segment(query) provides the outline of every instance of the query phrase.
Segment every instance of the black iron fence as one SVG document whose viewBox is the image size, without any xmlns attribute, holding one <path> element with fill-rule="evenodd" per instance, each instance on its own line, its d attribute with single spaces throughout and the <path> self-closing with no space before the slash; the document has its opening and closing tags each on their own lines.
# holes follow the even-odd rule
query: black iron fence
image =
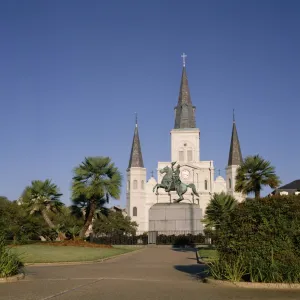
<svg viewBox="0 0 300 300">
<path fill-rule="evenodd" d="M 176 231 L 165 231 L 161 232 L 157 231 L 153 231 L 151 232 L 147 232 L 137 233 L 133 235 L 129 234 L 110 234 L 102 235 L 98 236 L 93 234 L 90 235 L 90 241 L 96 243 L 100 244 L 121 245 L 145 245 L 150 244 L 165 245 L 182 246 L 186 245 L 191 246 L 198 244 L 210 244 L 210 239 L 204 236 L 202 232 Z"/>
<path fill-rule="evenodd" d="M 90 241 L 94 243 L 109 245 L 144 245 L 148 244 L 148 236 L 147 232 L 142 234 L 132 235 L 120 234 L 116 234 L 106 235 L 96 236 L 92 234 L 90 236 Z"/>
</svg>

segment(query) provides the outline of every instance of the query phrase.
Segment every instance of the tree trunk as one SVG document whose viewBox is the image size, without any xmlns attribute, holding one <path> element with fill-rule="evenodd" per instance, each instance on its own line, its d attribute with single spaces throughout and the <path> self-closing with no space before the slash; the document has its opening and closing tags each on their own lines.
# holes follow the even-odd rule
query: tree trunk
<svg viewBox="0 0 300 300">
<path fill-rule="evenodd" d="M 255 199 L 259 199 L 260 197 L 260 190 L 256 190 L 255 193 Z"/>
<path fill-rule="evenodd" d="M 53 228 L 54 230 L 55 226 L 51 220 L 50 219 L 48 215 L 47 214 L 46 210 L 44 208 L 41 212 L 43 217 L 45 221 L 52 230 Z"/>
<path fill-rule="evenodd" d="M 52 230 L 53 228 L 54 230 L 55 226 L 47 214 L 46 210 L 45 209 L 41 211 L 43 212 L 41 212 L 43 217 L 45 221 Z M 66 238 L 65 234 L 62 232 L 58 232 L 58 236 L 60 240 L 65 240 Z"/>
<path fill-rule="evenodd" d="M 93 201 L 91 201 L 90 204 L 88 215 L 86 218 L 85 222 L 80 232 L 79 236 L 80 238 L 84 238 L 87 231 L 92 222 L 94 215 L 96 207 L 95 202 Z"/>
</svg>

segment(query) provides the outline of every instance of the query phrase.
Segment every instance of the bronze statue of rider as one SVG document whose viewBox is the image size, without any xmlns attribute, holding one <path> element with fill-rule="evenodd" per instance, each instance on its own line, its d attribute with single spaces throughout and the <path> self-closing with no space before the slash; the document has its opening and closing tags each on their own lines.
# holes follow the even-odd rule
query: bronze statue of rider
<svg viewBox="0 0 300 300">
<path fill-rule="evenodd" d="M 174 166 L 176 163 L 177 162 L 173 162 L 171 163 L 172 173 L 172 179 L 169 183 L 168 189 L 167 187 L 165 190 L 166 192 L 170 192 L 172 190 L 172 186 L 175 190 L 175 186 L 181 183 L 180 176 L 180 167 L 179 163 L 174 171 Z"/>
</svg>

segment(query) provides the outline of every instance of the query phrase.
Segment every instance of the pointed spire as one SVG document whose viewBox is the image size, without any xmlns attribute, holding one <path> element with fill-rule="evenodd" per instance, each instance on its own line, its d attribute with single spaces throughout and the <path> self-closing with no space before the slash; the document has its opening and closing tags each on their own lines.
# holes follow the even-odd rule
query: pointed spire
<svg viewBox="0 0 300 300">
<path fill-rule="evenodd" d="M 128 169 L 132 167 L 139 167 L 144 168 L 144 167 L 141 148 L 138 130 L 137 115 L 137 113 L 135 113 L 135 127 L 133 139 L 132 146 L 129 163 L 128 168 Z"/>
<path fill-rule="evenodd" d="M 237 131 L 235 119 L 234 109 L 233 111 L 233 124 L 231 140 L 230 149 L 229 153 L 228 166 L 235 165 L 241 165 L 242 161 L 242 155 L 239 141 Z"/>
<path fill-rule="evenodd" d="M 181 80 L 179 95 L 177 106 L 175 107 L 176 113 L 174 129 L 183 128 L 196 128 L 195 119 L 194 111 L 195 113 L 195 108 L 192 104 L 189 88 L 187 75 L 186 72 L 186 62 L 185 60 L 186 56 L 183 52 L 182 59 L 183 57 L 183 66 Z"/>
</svg>

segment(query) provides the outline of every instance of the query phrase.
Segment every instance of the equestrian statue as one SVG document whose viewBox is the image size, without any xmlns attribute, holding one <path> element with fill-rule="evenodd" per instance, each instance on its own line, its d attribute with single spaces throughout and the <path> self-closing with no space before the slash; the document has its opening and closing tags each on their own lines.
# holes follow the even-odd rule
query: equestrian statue
<svg viewBox="0 0 300 300">
<path fill-rule="evenodd" d="M 183 196 L 186 192 L 188 188 L 191 188 L 194 195 L 199 196 L 199 194 L 197 193 L 195 185 L 192 183 L 187 185 L 187 184 L 181 182 L 180 177 L 180 167 L 179 163 L 174 171 L 174 166 L 177 162 L 172 162 L 171 164 L 171 168 L 167 166 L 160 170 L 161 175 L 162 174 L 166 173 L 165 174 L 161 182 L 161 183 L 156 184 L 153 189 L 153 193 L 156 189 L 156 195 L 158 195 L 158 189 L 161 188 L 165 189 L 165 192 L 176 191 L 179 197 L 178 199 L 174 199 L 173 203 L 178 203 L 185 199 L 184 198 Z"/>
</svg>

